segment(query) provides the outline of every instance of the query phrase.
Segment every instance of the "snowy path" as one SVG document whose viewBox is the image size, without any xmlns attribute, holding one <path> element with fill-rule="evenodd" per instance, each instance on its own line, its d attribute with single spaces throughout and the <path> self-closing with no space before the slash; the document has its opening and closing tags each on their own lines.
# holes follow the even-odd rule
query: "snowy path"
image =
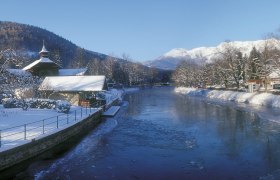
<svg viewBox="0 0 280 180">
<path fill-rule="evenodd" d="M 66 128 L 80 121 L 99 110 L 99 108 L 82 108 L 78 106 L 72 106 L 69 114 L 59 113 L 54 110 L 48 109 L 29 109 L 25 111 L 20 108 L 5 109 L 1 105 L 0 110 L 0 141 L 1 145 L 0 148 L 0 152 L 23 144 L 29 142 L 33 139 L 43 137 L 51 134 Z"/>
<path fill-rule="evenodd" d="M 99 108 L 82 108 L 78 106 L 72 106 L 68 114 L 59 113 L 54 110 L 48 109 L 29 109 L 25 111 L 20 108 L 15 108 L 7 109 L 0 105 L 0 152 L 21 145 L 30 141 L 35 138 L 40 138 L 62 130 L 68 127 L 73 125 L 99 110 Z M 140 88 L 127 88 L 122 90 L 112 89 L 104 93 L 108 104 L 117 98 L 121 101 L 124 94 L 138 91 Z"/>
</svg>

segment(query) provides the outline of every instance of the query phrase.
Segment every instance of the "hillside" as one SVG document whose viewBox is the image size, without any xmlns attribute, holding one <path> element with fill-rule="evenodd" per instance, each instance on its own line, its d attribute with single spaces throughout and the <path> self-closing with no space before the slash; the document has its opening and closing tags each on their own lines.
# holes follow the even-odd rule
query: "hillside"
<svg viewBox="0 0 280 180">
<path fill-rule="evenodd" d="M 136 85 L 151 84 L 161 82 L 166 82 L 170 81 L 171 72 L 154 68 L 150 68 L 139 63 L 132 62 L 128 60 L 112 57 L 104 54 L 91 51 L 81 48 L 70 41 L 51 32 L 44 29 L 33 26 L 11 22 L 0 22 L 0 51 L 8 49 L 12 49 L 16 51 L 18 60 L 17 64 L 11 64 L 9 68 L 21 68 L 39 58 L 38 52 L 40 51 L 44 40 L 46 48 L 50 53 L 50 59 L 66 68 L 78 68 L 87 67 L 89 75 L 105 75 L 107 80 L 125 85 Z"/>
<path fill-rule="evenodd" d="M 11 22 L 6 22 L 0 21 L 0 50 L 4 50 L 8 48 L 11 48 L 20 52 L 20 54 L 24 56 L 28 59 L 34 59 L 38 58 L 38 52 L 41 50 L 43 41 L 44 40 L 47 48 L 50 52 L 50 58 L 54 60 L 61 59 L 63 67 L 70 66 L 73 62 L 73 60 L 82 57 L 83 61 L 87 62 L 89 60 L 95 58 L 101 60 L 106 59 L 107 55 L 86 50 L 79 47 L 70 41 L 51 32 L 47 30 L 37 27 L 29 25 Z"/>
<path fill-rule="evenodd" d="M 259 40 L 257 41 L 243 41 L 223 42 L 218 45 L 219 46 L 211 47 L 202 47 L 196 48 L 189 50 L 182 48 L 176 48 L 171 50 L 153 61 L 146 62 L 145 65 L 149 66 L 150 67 L 155 67 L 163 69 L 175 69 L 178 64 L 182 61 L 192 61 L 198 63 L 198 64 L 210 62 L 216 57 L 220 54 L 218 53 L 221 52 L 225 46 L 225 45 L 229 44 L 238 49 L 244 54 L 248 55 L 254 46 L 258 50 L 259 50 L 264 46 L 265 42 L 265 40 Z"/>
</svg>

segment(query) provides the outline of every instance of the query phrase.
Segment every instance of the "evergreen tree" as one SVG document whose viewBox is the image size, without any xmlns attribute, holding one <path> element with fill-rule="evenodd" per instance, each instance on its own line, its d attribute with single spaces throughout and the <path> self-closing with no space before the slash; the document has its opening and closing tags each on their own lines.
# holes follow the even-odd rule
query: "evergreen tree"
<svg viewBox="0 0 280 180">
<path fill-rule="evenodd" d="M 261 55 L 259 51 L 257 51 L 255 47 L 253 47 L 250 53 L 248 60 L 248 65 L 249 63 L 248 70 L 249 78 L 252 79 L 260 79 L 261 67 L 261 62 L 260 64 L 261 56 Z"/>
</svg>

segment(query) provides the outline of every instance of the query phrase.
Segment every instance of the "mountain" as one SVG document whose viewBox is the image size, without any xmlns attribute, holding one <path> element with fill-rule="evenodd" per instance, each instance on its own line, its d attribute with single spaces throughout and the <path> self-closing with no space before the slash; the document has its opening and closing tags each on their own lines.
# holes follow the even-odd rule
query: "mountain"
<svg viewBox="0 0 280 180">
<path fill-rule="evenodd" d="M 92 59 L 96 59 L 103 60 L 107 58 L 107 55 L 87 50 L 80 47 L 76 45 L 70 41 L 51 32 L 47 30 L 37 27 L 29 25 L 12 22 L 6 22 L 0 21 L 0 51 L 10 48 L 16 50 L 20 54 L 31 61 L 33 61 L 39 57 L 38 52 L 42 49 L 43 39 L 47 48 L 50 53 L 50 58 L 55 61 L 56 59 L 60 59 L 63 67 L 71 66 L 74 60 L 79 58 L 86 62 Z"/>
<path fill-rule="evenodd" d="M 219 56 L 219 52 L 223 51 L 224 48 L 228 45 L 230 45 L 238 49 L 244 54 L 249 55 L 249 54 L 253 47 L 256 47 L 257 51 L 263 48 L 266 42 L 266 40 L 258 40 L 256 41 L 243 41 L 223 42 L 218 45 L 219 46 L 211 47 L 202 47 L 196 48 L 189 50 L 182 48 L 175 48 L 154 60 L 145 62 L 144 64 L 150 67 L 155 67 L 163 69 L 167 69 L 174 70 L 180 62 L 185 61 L 191 61 L 199 64 L 208 63 L 212 61 L 214 57 L 215 58 Z M 275 45 L 280 48 L 279 44 Z M 271 40 L 269 41 L 274 42 L 272 38 Z"/>
</svg>

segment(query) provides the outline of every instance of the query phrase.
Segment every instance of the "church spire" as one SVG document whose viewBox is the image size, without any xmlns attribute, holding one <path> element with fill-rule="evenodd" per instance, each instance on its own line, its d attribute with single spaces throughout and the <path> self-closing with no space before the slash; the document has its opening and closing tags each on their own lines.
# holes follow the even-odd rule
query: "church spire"
<svg viewBox="0 0 280 180">
<path fill-rule="evenodd" d="M 42 49 L 39 53 L 41 58 L 44 57 L 48 58 L 48 55 L 49 51 L 47 51 L 46 47 L 45 49 L 44 39 L 43 41 L 43 45 Z"/>
</svg>

